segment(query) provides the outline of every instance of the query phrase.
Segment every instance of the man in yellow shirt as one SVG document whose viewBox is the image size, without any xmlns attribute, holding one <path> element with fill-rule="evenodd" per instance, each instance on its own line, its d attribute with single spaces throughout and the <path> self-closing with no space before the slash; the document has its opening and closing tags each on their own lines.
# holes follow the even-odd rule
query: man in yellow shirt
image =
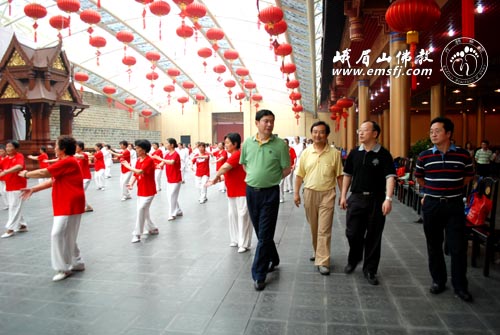
<svg viewBox="0 0 500 335">
<path fill-rule="evenodd" d="M 335 190 L 337 182 L 342 189 L 342 176 L 343 170 L 340 151 L 332 147 L 328 143 L 328 138 L 330 131 L 329 125 L 322 121 L 318 121 L 311 126 L 311 132 L 313 144 L 305 149 L 301 155 L 296 172 L 294 199 L 295 204 L 298 208 L 301 202 L 300 193 L 300 187 L 304 182 L 304 192 L 303 190 L 305 214 L 310 226 L 314 253 L 310 260 L 315 262 L 319 272 L 323 275 L 330 275 L 330 265 L 331 237 L 336 193 Z"/>
</svg>

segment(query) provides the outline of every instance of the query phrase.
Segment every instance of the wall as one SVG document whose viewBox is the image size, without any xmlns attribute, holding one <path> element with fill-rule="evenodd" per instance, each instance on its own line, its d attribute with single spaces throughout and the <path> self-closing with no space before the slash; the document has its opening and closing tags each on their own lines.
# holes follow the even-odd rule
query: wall
<svg viewBox="0 0 500 335">
<path fill-rule="evenodd" d="M 77 139 L 83 141 L 89 148 L 98 142 L 108 143 L 113 147 L 118 147 L 118 143 L 123 140 L 131 142 L 137 139 L 142 138 L 160 142 L 161 138 L 160 135 L 159 126 L 154 123 L 160 118 L 156 117 L 151 119 L 148 128 L 145 127 L 143 117 L 139 118 L 136 110 L 130 119 L 128 110 L 118 104 L 109 108 L 105 96 L 84 92 L 83 103 L 91 106 L 74 118 L 73 125 L 73 135 Z M 51 139 L 55 140 L 59 136 L 60 132 L 59 113 L 58 109 L 54 109 L 51 115 L 50 121 Z"/>
</svg>

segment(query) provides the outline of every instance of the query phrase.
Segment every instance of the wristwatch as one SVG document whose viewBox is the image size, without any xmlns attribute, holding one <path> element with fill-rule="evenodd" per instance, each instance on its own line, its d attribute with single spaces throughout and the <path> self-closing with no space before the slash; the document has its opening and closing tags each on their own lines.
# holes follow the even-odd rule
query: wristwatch
<svg viewBox="0 0 500 335">
<path fill-rule="evenodd" d="M 387 200 L 391 202 L 393 201 L 392 197 L 387 196 L 386 195 L 385 200 Z"/>
</svg>

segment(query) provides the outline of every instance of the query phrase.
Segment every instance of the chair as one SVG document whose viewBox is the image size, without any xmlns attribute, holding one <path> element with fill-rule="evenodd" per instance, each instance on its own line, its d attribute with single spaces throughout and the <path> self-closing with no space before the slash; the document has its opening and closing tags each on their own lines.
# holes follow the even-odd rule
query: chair
<svg viewBox="0 0 500 335">
<path fill-rule="evenodd" d="M 495 225 L 497 201 L 498 201 L 498 180 L 488 177 L 480 181 L 484 183 L 485 189 L 484 196 L 488 197 L 492 202 L 492 207 L 490 212 L 485 221 L 485 224 L 480 226 L 471 226 L 469 225 L 472 242 L 471 265 L 475 267 L 476 265 L 476 260 L 479 253 L 481 243 L 485 246 L 484 256 L 483 275 L 485 276 L 489 276 L 489 269 L 491 261 L 493 260 L 494 252 L 499 246 L 500 231 L 496 229 Z"/>
</svg>

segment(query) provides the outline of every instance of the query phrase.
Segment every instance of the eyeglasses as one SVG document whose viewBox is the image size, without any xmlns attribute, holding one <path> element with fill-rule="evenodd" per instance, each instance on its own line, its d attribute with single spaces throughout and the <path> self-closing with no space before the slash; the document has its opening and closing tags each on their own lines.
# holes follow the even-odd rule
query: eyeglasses
<svg viewBox="0 0 500 335">
<path fill-rule="evenodd" d="M 317 135 L 325 135 L 326 133 L 326 131 L 318 131 L 314 130 L 313 132 L 312 130 L 312 134 Z"/>
<path fill-rule="evenodd" d="M 374 130 L 362 129 L 357 129 L 356 132 L 358 134 L 369 132 L 370 132 Z"/>
<path fill-rule="evenodd" d="M 430 133 L 430 135 L 436 134 L 440 134 L 441 133 L 445 130 L 441 128 L 437 128 L 435 129 L 431 129 L 429 133 Z"/>
</svg>

